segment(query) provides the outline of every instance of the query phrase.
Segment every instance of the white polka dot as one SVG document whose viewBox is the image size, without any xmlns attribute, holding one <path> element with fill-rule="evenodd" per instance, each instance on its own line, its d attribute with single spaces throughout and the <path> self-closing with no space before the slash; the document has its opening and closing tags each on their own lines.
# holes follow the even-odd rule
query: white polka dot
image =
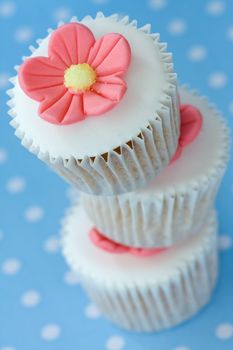
<svg viewBox="0 0 233 350">
<path fill-rule="evenodd" d="M 76 272 L 69 270 L 71 271 L 67 271 L 64 276 L 64 280 L 66 284 L 70 285 L 74 285 L 79 284 L 80 281 L 78 276 Z"/>
<path fill-rule="evenodd" d="M 186 30 L 187 24 L 186 26 L 186 22 L 182 19 L 176 19 L 172 21 L 171 21 L 168 26 L 168 31 L 173 35 L 179 35 L 183 34 Z"/>
<path fill-rule="evenodd" d="M 179 347 L 175 347 L 174 350 L 189 350 L 191 349 L 185 346 L 177 346 Z"/>
<path fill-rule="evenodd" d="M 14 347 L 10 346 L 6 345 L 8 346 L 4 346 L 0 348 L 0 350 L 16 350 Z"/>
<path fill-rule="evenodd" d="M 205 47 L 198 45 L 191 47 L 188 52 L 188 58 L 192 61 L 200 61 L 204 59 L 206 57 L 207 53 Z"/>
<path fill-rule="evenodd" d="M 106 343 L 106 350 L 122 350 L 124 348 L 125 344 L 125 342 L 123 338 L 119 336 L 113 336 L 109 338 Z"/>
<path fill-rule="evenodd" d="M 21 303 L 26 307 L 33 307 L 37 305 L 40 301 L 40 295 L 37 291 L 31 290 L 24 293 L 21 298 Z"/>
<path fill-rule="evenodd" d="M 15 33 L 15 37 L 16 41 L 20 42 L 21 43 L 25 43 L 27 42 L 32 38 L 33 34 L 32 29 L 28 27 L 25 26 L 25 27 L 18 28 Z"/>
<path fill-rule="evenodd" d="M 219 1 L 218 0 L 214 1 L 210 1 L 207 5 L 206 9 L 209 14 L 212 15 L 216 16 L 222 14 L 225 10 L 225 3 L 223 1 Z"/>
<path fill-rule="evenodd" d="M 21 268 L 21 264 L 20 261 L 14 258 L 10 258 L 10 259 L 5 260 L 2 265 L 2 272 L 7 275 L 13 275 L 17 273 L 20 269 Z"/>
<path fill-rule="evenodd" d="M 100 311 L 96 305 L 92 303 L 90 303 L 85 309 L 85 315 L 87 318 L 94 319 L 99 318 L 101 316 L 101 312 Z"/>
<path fill-rule="evenodd" d="M 210 87 L 217 89 L 222 88 L 227 84 L 227 79 L 228 81 L 226 74 L 222 72 L 215 72 L 210 75 L 209 78 L 208 82 Z"/>
<path fill-rule="evenodd" d="M 14 177 L 7 182 L 6 186 L 6 190 L 11 193 L 14 194 L 20 193 L 21 192 L 25 189 L 26 183 L 24 179 L 20 177 Z"/>
<path fill-rule="evenodd" d="M 2 164 L 6 162 L 8 155 L 6 150 L 2 149 L 0 149 L 0 164 Z"/>
<path fill-rule="evenodd" d="M 25 217 L 27 221 L 32 222 L 36 222 L 42 219 L 42 218 L 44 214 L 43 209 L 41 207 L 35 206 L 31 206 L 33 207 L 28 208 L 25 213 Z"/>
<path fill-rule="evenodd" d="M 48 238 L 44 243 L 44 250 L 49 253 L 55 253 L 59 251 L 60 249 L 60 241 L 58 237 L 56 236 L 52 236 Z"/>
<path fill-rule="evenodd" d="M 0 3 L 0 17 L 9 17 L 13 15 L 14 15 L 15 11 L 16 11 L 16 7 L 14 2 L 10 1 L 4 1 Z"/>
<path fill-rule="evenodd" d="M 48 324 L 43 327 L 41 331 L 41 336 L 44 340 L 48 341 L 52 341 L 57 339 L 59 336 L 61 331 L 59 326 L 55 324 Z"/>
<path fill-rule="evenodd" d="M 233 337 L 233 325 L 229 323 L 223 323 L 218 326 L 216 330 L 216 334 L 217 338 L 224 340 L 225 340 L 229 339 Z"/>
<path fill-rule="evenodd" d="M 225 250 L 230 249 L 233 245 L 233 241 L 231 236 L 227 235 L 220 235 L 219 238 L 219 247 L 221 250 Z"/>
<path fill-rule="evenodd" d="M 54 11 L 53 16 L 55 21 L 62 21 L 67 20 L 70 16 L 71 18 L 71 12 L 70 8 L 64 7 L 60 7 L 58 8 Z"/>
<path fill-rule="evenodd" d="M 9 86 L 9 81 L 10 75 L 6 73 L 0 73 L 0 89 L 4 89 L 7 88 L 8 84 Z"/>
<path fill-rule="evenodd" d="M 166 0 L 150 0 L 149 3 L 150 8 L 155 9 L 153 10 L 158 10 L 163 9 L 166 5 L 166 3 L 167 5 Z"/>
</svg>

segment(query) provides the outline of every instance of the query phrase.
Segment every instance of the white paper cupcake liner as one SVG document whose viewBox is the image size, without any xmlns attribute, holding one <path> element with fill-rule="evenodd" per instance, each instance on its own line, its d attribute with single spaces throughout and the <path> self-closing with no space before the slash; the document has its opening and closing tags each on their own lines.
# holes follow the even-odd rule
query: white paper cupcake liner
<svg viewBox="0 0 233 350">
<path fill-rule="evenodd" d="M 119 145 L 116 149 L 106 150 L 106 153 L 93 156 L 94 157 L 86 156 L 81 159 L 77 159 L 72 156 L 66 159 L 52 156 L 48 151 L 41 150 L 39 144 L 35 144 L 34 140 L 28 135 L 24 131 L 17 118 L 17 112 L 14 102 L 14 88 L 8 91 L 8 93 L 11 99 L 8 103 L 11 109 L 9 113 L 13 118 L 11 125 L 16 129 L 15 133 L 17 137 L 21 139 L 22 145 L 51 167 L 66 180 L 75 186 L 80 190 L 92 194 L 98 194 L 107 195 L 123 193 L 134 190 L 143 186 L 160 172 L 169 162 L 176 150 L 179 136 L 179 105 L 177 95 L 176 75 L 173 71 L 172 55 L 166 52 L 166 43 L 159 43 L 159 34 L 151 34 L 149 24 L 137 30 L 142 31 L 151 36 L 160 50 L 160 56 L 167 79 L 167 85 L 163 92 L 163 96 L 157 109 L 148 119 L 143 128 L 129 138 L 128 142 Z M 121 19 L 116 15 L 110 17 L 116 21 L 120 21 L 127 25 L 137 27 L 137 21 L 130 22 L 128 16 Z M 98 13 L 96 17 L 104 17 L 103 13 Z M 10 81 L 15 84 L 15 77 Z M 78 21 L 74 17 L 71 21 Z M 37 43 L 41 45 L 41 39 Z M 33 51 L 36 49 L 29 47 Z"/>
<path fill-rule="evenodd" d="M 194 315 L 210 300 L 211 294 L 216 282 L 218 271 L 218 261 L 216 232 L 217 226 L 212 212 L 206 227 L 200 231 L 198 236 L 194 237 L 178 246 L 156 257 L 145 258 L 125 257 L 121 254 L 117 255 L 110 254 L 91 246 L 91 243 L 83 244 L 83 240 L 87 240 L 87 236 L 78 231 L 79 227 L 74 228 L 74 222 L 72 216 L 78 213 L 72 212 L 66 219 L 63 226 L 63 237 L 62 241 L 63 253 L 69 265 L 79 276 L 82 284 L 91 298 L 106 317 L 111 321 L 119 326 L 129 330 L 144 331 L 157 331 L 177 325 Z"/>
<path fill-rule="evenodd" d="M 117 242 L 128 246 L 141 247 L 164 247 L 173 245 L 197 233 L 203 225 L 208 217 L 210 209 L 214 206 L 214 202 L 219 185 L 225 170 L 228 158 L 229 140 L 229 132 L 222 118 L 215 108 L 209 106 L 206 101 L 207 106 L 211 113 L 212 118 L 217 120 L 219 125 L 217 127 L 221 137 L 221 149 L 217 149 L 211 167 L 200 168 L 199 174 L 195 175 L 192 180 L 184 179 L 181 185 L 170 185 L 160 189 L 159 184 L 155 190 L 149 186 L 147 190 L 139 191 L 116 196 L 110 196 L 106 197 L 102 196 L 81 195 L 81 200 L 90 218 L 100 232 L 107 237 Z M 185 91 L 192 96 L 196 96 L 193 91 L 183 88 L 180 90 Z M 172 164 L 161 176 L 168 173 L 173 166 Z M 193 154 L 193 157 L 202 157 L 198 154 Z M 186 156 L 188 168 L 190 161 Z M 179 169 L 179 164 L 177 164 L 177 173 Z M 199 97 L 201 101 L 204 99 Z"/>
</svg>

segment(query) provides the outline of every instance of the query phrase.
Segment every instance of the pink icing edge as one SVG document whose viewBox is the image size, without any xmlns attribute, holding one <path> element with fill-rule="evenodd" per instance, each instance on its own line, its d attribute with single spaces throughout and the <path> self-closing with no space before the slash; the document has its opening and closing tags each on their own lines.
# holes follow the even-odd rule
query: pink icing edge
<svg viewBox="0 0 233 350">
<path fill-rule="evenodd" d="M 93 244 L 99 248 L 103 250 L 108 252 L 113 253 L 119 254 L 120 253 L 124 253 L 128 252 L 128 248 L 111 240 L 107 238 L 101 234 L 99 232 L 96 228 L 92 228 L 89 232 L 89 237 Z"/>
<path fill-rule="evenodd" d="M 182 148 L 179 144 L 175 153 L 170 161 L 170 164 L 172 164 L 180 158 L 182 153 L 183 148 Z"/>
<path fill-rule="evenodd" d="M 188 104 L 181 104 L 180 107 L 181 127 L 182 133 L 179 140 L 177 149 L 170 162 L 170 164 L 172 164 L 177 160 L 179 159 L 182 153 L 184 147 L 185 147 L 189 144 L 194 141 L 194 140 L 199 134 L 201 130 L 203 123 L 203 118 L 201 113 L 199 109 L 192 105 Z M 184 116 L 184 113 L 188 111 L 187 110 L 188 108 L 190 114 L 194 121 L 195 128 L 188 128 L 182 130 L 182 121 L 184 125 L 185 124 L 184 122 L 186 121 L 182 120 L 182 116 Z"/>
<path fill-rule="evenodd" d="M 169 248 L 136 248 L 123 245 L 112 240 L 106 237 L 99 232 L 96 228 L 92 228 L 89 232 L 89 237 L 93 244 L 97 247 L 105 251 L 110 253 L 117 254 L 128 253 L 138 257 L 147 257 L 159 254 L 167 250 Z"/>
<path fill-rule="evenodd" d="M 136 256 L 141 257 L 148 257 L 150 256 L 157 255 L 168 250 L 170 248 L 166 248 L 164 247 L 162 248 L 129 248 L 129 253 Z"/>
</svg>

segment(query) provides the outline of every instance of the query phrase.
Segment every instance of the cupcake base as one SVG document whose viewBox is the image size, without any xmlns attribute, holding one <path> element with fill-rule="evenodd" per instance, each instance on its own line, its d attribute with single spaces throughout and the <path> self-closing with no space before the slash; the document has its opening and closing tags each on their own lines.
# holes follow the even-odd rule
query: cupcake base
<svg viewBox="0 0 233 350">
<path fill-rule="evenodd" d="M 63 253 L 69 265 L 79 276 L 83 286 L 105 316 L 114 323 L 125 329 L 139 331 L 157 331 L 177 325 L 197 313 L 209 300 L 217 279 L 218 263 L 216 236 L 217 226 L 215 214 L 212 212 L 206 225 L 196 236 L 162 253 L 146 258 L 137 257 L 129 254 L 113 254 L 103 251 L 92 244 L 88 236 L 88 232 L 93 226 L 82 207 L 74 206 L 63 221 L 62 240 Z"/>
</svg>

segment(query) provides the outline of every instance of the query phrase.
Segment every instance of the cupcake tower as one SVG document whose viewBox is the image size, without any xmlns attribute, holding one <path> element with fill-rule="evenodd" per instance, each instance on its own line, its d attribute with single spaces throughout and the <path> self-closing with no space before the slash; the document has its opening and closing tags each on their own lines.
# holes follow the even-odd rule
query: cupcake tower
<svg viewBox="0 0 233 350">
<path fill-rule="evenodd" d="M 50 30 L 46 38 L 38 40 L 38 45 L 17 70 L 17 76 L 11 80 L 15 87 L 9 91 L 11 123 L 24 146 L 47 164 L 66 180 L 80 190 L 81 204 L 74 204 L 63 221 L 62 234 L 63 253 L 70 266 L 78 273 L 85 289 L 107 318 L 124 328 L 140 331 L 157 331 L 180 323 L 193 315 L 208 302 L 216 282 L 218 268 L 217 245 L 217 222 L 214 201 L 228 158 L 228 131 L 222 117 L 208 101 L 186 87 L 177 88 L 176 75 L 173 71 L 172 56 L 166 50 L 166 44 L 160 42 L 158 34 L 151 34 L 149 24 L 138 29 L 136 20 L 130 22 L 128 17 L 120 18 L 116 15 L 106 17 L 100 12 L 95 18 L 88 16 L 79 22 L 75 17 L 67 24 L 60 24 L 56 30 Z"/>
</svg>

